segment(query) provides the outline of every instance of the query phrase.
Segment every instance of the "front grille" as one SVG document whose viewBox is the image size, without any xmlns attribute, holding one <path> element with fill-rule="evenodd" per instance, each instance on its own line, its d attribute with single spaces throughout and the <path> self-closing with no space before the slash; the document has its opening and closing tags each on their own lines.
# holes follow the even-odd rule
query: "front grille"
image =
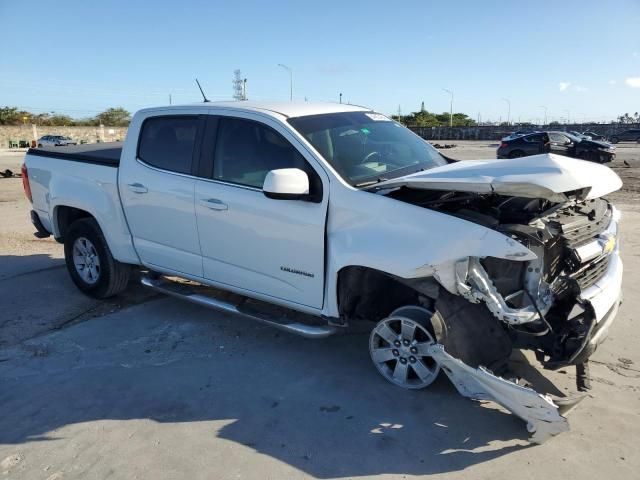
<svg viewBox="0 0 640 480">
<path fill-rule="evenodd" d="M 591 242 L 606 231 L 612 219 L 612 212 L 607 201 L 600 199 L 596 199 L 559 211 L 549 223 L 558 231 L 557 236 L 546 244 L 545 260 L 545 269 L 548 274 L 549 281 L 556 280 L 553 284 L 553 289 L 556 295 L 561 296 L 570 292 L 583 290 L 595 284 L 606 273 L 609 263 L 609 255 L 604 255 L 595 259 L 581 263 L 574 249 Z"/>
<path fill-rule="evenodd" d="M 581 290 L 583 290 L 595 284 L 605 273 L 608 267 L 610 259 L 610 255 L 606 255 L 582 267 L 576 272 L 570 275 L 571 278 L 576 281 Z"/>
<path fill-rule="evenodd" d="M 594 208 L 581 207 L 580 209 L 565 213 L 559 221 L 561 224 L 561 232 L 560 236 L 564 239 L 567 247 L 574 248 L 588 242 L 606 230 L 611 220 L 611 213 L 606 203 L 602 201 L 603 203 L 591 204 Z"/>
</svg>

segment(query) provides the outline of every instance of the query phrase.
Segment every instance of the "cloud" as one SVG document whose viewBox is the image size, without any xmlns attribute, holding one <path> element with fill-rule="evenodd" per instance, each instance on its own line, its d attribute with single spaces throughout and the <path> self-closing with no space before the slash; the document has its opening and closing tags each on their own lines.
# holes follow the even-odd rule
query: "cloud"
<svg viewBox="0 0 640 480">
<path fill-rule="evenodd" d="M 618 82 L 617 81 L 612 79 L 613 80 L 609 80 L 609 85 L 614 85 Z"/>
<path fill-rule="evenodd" d="M 570 90 L 578 92 L 584 92 L 588 91 L 588 88 L 584 86 L 580 85 L 574 85 L 570 82 L 559 82 L 558 85 L 560 91 L 566 91 Z"/>
<path fill-rule="evenodd" d="M 640 88 L 640 77 L 630 77 L 625 79 L 625 84 L 630 87 L 635 88 Z"/>
</svg>

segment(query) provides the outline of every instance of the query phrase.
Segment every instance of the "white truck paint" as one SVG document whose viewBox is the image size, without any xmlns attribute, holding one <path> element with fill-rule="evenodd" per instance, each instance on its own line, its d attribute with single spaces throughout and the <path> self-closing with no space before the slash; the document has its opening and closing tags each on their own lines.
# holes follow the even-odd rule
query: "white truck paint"
<svg viewBox="0 0 640 480">
<path fill-rule="evenodd" d="M 451 162 L 393 121 L 364 107 L 336 104 L 225 102 L 142 110 L 133 117 L 120 157 L 103 161 L 87 150 L 30 151 L 25 158 L 24 179 L 33 199 L 34 223 L 40 232 L 69 243 L 69 219 L 95 219 L 113 258 L 121 264 L 140 266 L 161 274 L 177 276 L 317 317 L 339 327 L 367 305 L 363 299 L 350 314 L 344 305 L 360 294 L 349 289 L 348 274 L 362 270 L 408 290 L 434 311 L 444 293 L 487 305 L 482 312 L 510 335 L 516 347 L 518 339 L 504 324 L 549 327 L 542 337 L 556 342 L 554 328 L 567 328 L 581 343 L 556 362 L 585 362 L 605 334 L 618 308 L 622 271 L 616 240 L 619 213 L 600 197 L 621 187 L 620 179 L 606 166 L 547 154 L 519 159 Z M 463 395 L 496 400 L 527 421 L 538 442 L 567 428 L 553 401 L 493 375 L 484 364 L 475 369 L 448 354 L 438 343 L 405 337 L 424 321 L 401 317 L 402 332 L 382 331 L 390 345 L 381 355 L 388 355 L 395 382 L 408 381 L 409 370 L 418 386 L 421 380 L 411 352 L 418 350 L 438 362 Z M 186 140 L 193 149 L 186 172 L 164 168 L 141 158 L 140 145 L 146 122 L 164 118 L 192 119 L 198 130 Z M 221 166 L 235 171 L 267 156 L 267 151 L 240 155 L 226 165 L 225 148 L 241 149 L 257 139 L 279 152 L 295 152 L 290 165 L 265 171 L 263 188 L 251 180 L 227 180 Z M 576 241 L 589 262 L 551 274 L 543 260 L 551 254 L 547 247 L 562 238 L 562 260 L 569 262 Z M 502 276 L 526 266 L 515 282 L 518 292 L 503 296 L 487 262 L 497 262 Z M 534 213 L 526 222 L 502 222 L 502 212 L 511 201 Z M 252 133 L 241 141 L 223 136 L 221 125 L 233 125 L 233 121 L 245 121 Z M 571 224 L 573 216 L 599 230 L 593 238 L 572 238 L 582 227 Z M 575 302 L 586 312 L 574 317 L 559 313 L 561 302 Z M 582 290 L 577 294 L 555 293 L 560 281 Z M 376 282 L 355 281 L 364 299 Z M 170 141 L 183 145 L 177 126 Z M 400 354 L 392 344 L 407 341 Z M 385 297 L 390 290 L 383 289 L 371 298 Z M 323 122 L 340 127 L 313 127 Z M 97 255 L 83 253 L 88 262 Z M 517 215 L 518 207 L 504 215 Z M 190 298 L 206 304 L 200 296 Z"/>
</svg>

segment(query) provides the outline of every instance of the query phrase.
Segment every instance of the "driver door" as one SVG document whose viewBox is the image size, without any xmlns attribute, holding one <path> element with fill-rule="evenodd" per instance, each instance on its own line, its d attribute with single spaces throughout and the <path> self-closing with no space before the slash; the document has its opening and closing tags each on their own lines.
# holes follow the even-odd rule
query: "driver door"
<svg viewBox="0 0 640 480">
<path fill-rule="evenodd" d="M 328 180 L 319 166 L 314 167 L 294 144 L 297 140 L 278 124 L 268 125 L 246 113 L 247 117 L 211 116 L 205 133 L 202 162 L 205 172 L 195 185 L 195 208 L 202 255 L 204 277 L 212 281 L 250 295 L 291 302 L 318 309 L 322 308 L 324 287 L 325 225 L 327 210 Z M 312 192 L 319 193 L 315 201 L 270 199 L 262 191 L 262 185 L 267 172 L 278 168 L 299 168 L 308 173 Z"/>
</svg>

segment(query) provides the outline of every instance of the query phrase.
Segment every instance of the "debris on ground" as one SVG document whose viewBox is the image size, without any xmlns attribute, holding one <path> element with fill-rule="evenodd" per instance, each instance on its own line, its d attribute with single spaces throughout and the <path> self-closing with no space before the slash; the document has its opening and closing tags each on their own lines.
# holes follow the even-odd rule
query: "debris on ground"
<svg viewBox="0 0 640 480">
<path fill-rule="evenodd" d="M 432 144 L 434 143 L 430 144 L 437 149 L 447 149 L 454 148 L 458 145 L 454 144 L 446 144 L 442 145 L 438 143 Z"/>
</svg>

